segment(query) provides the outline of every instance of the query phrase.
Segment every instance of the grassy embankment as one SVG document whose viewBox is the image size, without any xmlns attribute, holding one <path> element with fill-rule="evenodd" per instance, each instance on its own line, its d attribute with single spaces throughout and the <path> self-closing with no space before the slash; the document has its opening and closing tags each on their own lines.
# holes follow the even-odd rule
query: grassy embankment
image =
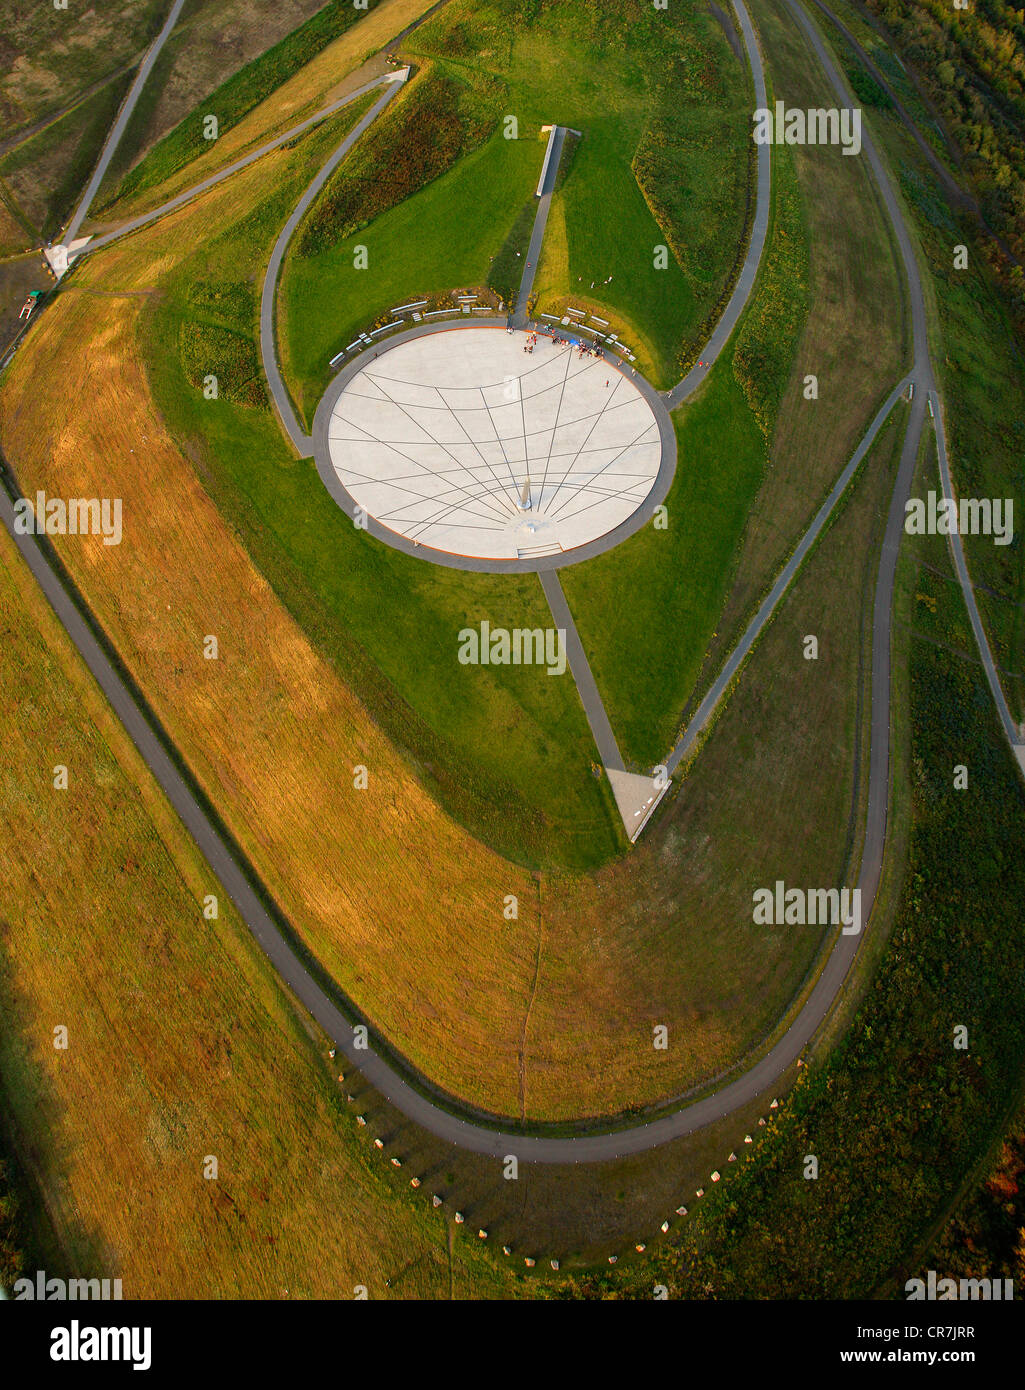
<svg viewBox="0 0 1025 1390">
<path fill-rule="evenodd" d="M 813 956 L 816 943 L 780 935 L 752 941 L 751 882 L 771 881 L 781 859 L 811 883 L 842 873 L 836 815 L 846 816 L 843 733 L 854 696 L 857 650 L 822 627 L 825 661 L 794 660 L 800 640 L 779 626 L 779 647 L 764 645 L 773 690 L 797 681 L 791 696 L 766 707 L 755 668 L 703 754 L 714 796 L 693 792 L 657 838 L 592 882 L 545 874 L 540 886 L 469 839 L 439 812 L 347 686 L 353 665 L 329 663 L 293 621 L 208 498 L 200 479 L 216 493 L 217 458 L 189 437 L 184 457 L 154 407 L 137 340 L 140 300 L 85 294 L 90 282 L 145 290 L 168 280 L 188 237 L 180 224 L 226 225 L 246 215 L 257 169 L 82 269 L 47 317 L 47 332 L 25 345 L 5 386 L 4 442 L 25 488 L 121 495 L 126 507 L 126 543 L 90 567 L 72 547 L 66 557 L 98 615 L 198 778 L 303 938 L 395 1047 L 449 1089 L 496 1109 L 534 1117 L 602 1113 L 677 1092 L 731 1063 L 781 1014 Z M 75 357 L 69 394 L 41 412 L 34 385 L 74 340 L 91 345 Z M 851 593 L 844 568 L 831 579 L 829 608 L 847 623 Z M 650 1013 L 669 1024 L 678 1042 L 666 1056 L 650 1049 Z M 153 378 L 170 369 L 165 337 L 144 332 Z M 793 746 L 793 702 L 808 708 L 807 738 Z M 213 630 L 222 636 L 220 662 L 202 660 L 202 637 Z M 818 816 L 806 793 L 808 785 L 825 786 L 832 808 Z M 351 791 L 356 764 L 372 770 L 369 793 Z M 507 892 L 521 900 L 518 924 L 501 917 Z M 284 512 L 275 520 L 279 535 L 308 529 Z M 772 805 L 748 794 L 757 768 Z M 231 453 L 251 462 L 246 434 L 238 434 Z M 215 404 L 238 419 L 247 410 L 223 399 Z M 823 759 L 837 766 L 834 781 L 820 777 Z M 280 457 L 283 474 L 303 467 Z"/>
<path fill-rule="evenodd" d="M 647 528 L 611 553 L 566 571 L 563 584 L 622 749 L 641 769 L 663 760 L 694 697 L 711 682 L 761 598 L 831 488 L 879 405 L 900 376 L 905 352 L 899 281 L 889 237 L 863 168 L 833 148 L 774 150 L 774 210 L 759 280 L 732 349 L 722 355 L 696 396 L 676 414 L 680 461 L 667 504 L 668 529 Z M 758 21 L 771 83 L 792 105 L 822 105 L 826 86 L 800 36 L 788 31 L 774 11 L 762 11 Z M 805 376 L 818 377 L 818 400 L 805 400 Z"/>
<path fill-rule="evenodd" d="M 51 236 L 67 215 L 94 165 L 114 115 L 130 83 L 132 66 L 162 26 L 166 6 L 157 0 L 137 4 L 116 0 L 107 6 L 58 9 L 50 4 L 9 7 L 4 22 L 5 69 L 0 79 L 0 177 L 23 218 L 43 238 Z M 22 250 L 37 238 L 17 236 L 11 250 Z"/>
<path fill-rule="evenodd" d="M 285 3 L 250 3 L 246 0 L 187 0 L 149 75 L 101 185 L 93 211 L 100 214 L 109 203 L 138 178 L 136 167 L 159 147 L 148 171 L 167 161 L 168 150 L 194 137 L 193 155 L 207 151 L 208 143 L 201 138 L 202 106 L 218 117 L 224 131 L 236 124 L 242 115 L 339 34 L 345 33 L 362 14 L 340 0 L 289 0 Z M 370 0 L 370 14 L 382 3 L 394 4 L 396 0 Z M 261 91 L 259 76 L 269 80 Z M 141 184 L 154 182 L 143 174 Z"/>
<path fill-rule="evenodd" d="M 115 161 L 101 189 L 93 213 L 115 222 L 159 204 L 337 99 L 352 85 L 349 75 L 430 7 L 429 0 L 373 0 L 368 12 L 358 11 L 343 0 L 332 0 L 292 32 L 218 85 L 126 171 L 126 160 L 133 158 L 156 114 L 151 108 L 159 93 L 159 83 L 154 86 L 149 107 L 145 91 L 125 138 L 124 157 Z M 219 133 L 215 141 L 204 137 L 204 117 L 217 117 Z M 365 80 L 388 71 L 384 58 L 372 60 Z M 185 30 L 181 38 L 194 48 L 196 40 Z"/>
<path fill-rule="evenodd" d="M 747 96 L 744 75 L 715 23 L 698 11 L 668 20 L 637 0 L 615 10 L 558 6 L 539 11 L 522 0 L 503 0 L 485 7 L 451 4 L 408 39 L 404 52 L 432 65 L 440 81 L 460 89 L 476 120 L 486 112 L 493 131 L 503 132 L 505 115 L 516 116 L 521 140 L 533 140 L 541 126 L 554 121 L 585 132 L 555 201 L 537 286 L 540 310 L 569 295 L 627 330 L 643 368 L 666 384 L 675 379 L 677 362 L 729 277 L 743 230 L 745 212 Z M 455 203 L 452 188 L 432 186 L 393 215 L 372 219 L 376 210 L 332 226 L 332 245 L 300 245 L 283 278 L 282 337 L 294 389 L 307 403 L 318 398 L 328 378 L 327 363 L 359 327 L 410 296 L 488 281 L 490 257 L 501 253 L 503 244 L 463 248 L 463 220 L 469 210 L 470 234 L 496 194 L 506 218 L 499 153 L 465 175 L 477 178 L 470 203 Z M 518 229 L 506 257 L 526 244 L 533 189 L 526 185 L 517 196 Z M 353 272 L 352 246 L 358 241 L 370 247 L 371 274 Z M 668 239 L 684 261 L 671 257 L 667 271 L 654 270 L 654 250 Z M 666 202 L 662 189 L 679 184 L 690 196 Z M 390 162 L 382 158 L 376 181 L 390 182 Z M 504 292 L 519 283 L 499 266 Z M 416 212 L 417 237 L 411 243 L 406 219 Z M 402 127 L 398 127 L 393 158 L 401 157 Z M 613 280 L 591 292 L 590 280 Z M 647 201 L 666 219 L 660 227 Z M 376 183 L 368 169 L 365 186 Z"/>
<path fill-rule="evenodd" d="M 1025 357 L 1005 300 L 987 264 L 992 247 L 971 213 L 954 204 L 891 109 L 872 111 L 873 128 L 898 175 L 907 215 L 919 246 L 932 314 L 930 329 L 933 359 L 943 391 L 952 474 L 958 496 L 1013 499 L 1016 533 L 1010 546 L 995 546 L 990 536 L 965 536 L 964 543 L 980 609 L 994 655 L 1002 669 L 1005 694 L 1017 720 L 1025 717 L 1025 551 L 1019 520 L 1025 515 L 1025 424 L 1021 407 L 1025 397 Z M 919 127 L 941 156 L 946 149 L 914 87 L 848 6 L 840 5 L 839 14 L 867 45 Z M 823 25 L 824 34 L 852 66 L 856 60 L 832 26 Z M 955 246 L 968 247 L 968 268 L 954 269 Z M 953 174 L 963 186 L 965 176 L 955 169 Z"/>
<path fill-rule="evenodd" d="M 851 1298 L 903 1296 L 903 1283 L 931 1263 L 919 1246 L 986 1155 L 1019 1096 L 1025 1052 L 1021 898 L 1025 890 L 1022 833 L 1025 793 L 996 719 L 981 666 L 956 650 L 970 651 L 973 642 L 945 544 L 936 537 L 905 541 L 900 577 L 898 652 L 911 651 L 910 726 L 899 713 L 895 724 L 907 746 L 913 799 L 909 860 L 896 925 L 852 1028 L 831 1057 L 805 1074 L 755 1162 L 730 1173 L 701 1211 L 681 1251 L 663 1260 L 663 1274 L 676 1296 L 727 1298 Z M 930 588 L 940 574 L 950 607 L 938 641 Z M 804 1156 L 813 1153 L 820 1159 L 817 1181 L 803 1178 Z M 918 485 L 936 485 L 932 452 Z M 954 789 L 955 767 L 968 767 L 968 789 Z M 955 1028 L 968 1027 L 968 1048 L 955 1050 Z"/>
</svg>

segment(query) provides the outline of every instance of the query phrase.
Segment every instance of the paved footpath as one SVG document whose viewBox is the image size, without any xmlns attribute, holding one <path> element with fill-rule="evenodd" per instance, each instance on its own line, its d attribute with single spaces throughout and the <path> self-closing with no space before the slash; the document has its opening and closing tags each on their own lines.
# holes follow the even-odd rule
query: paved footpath
<svg viewBox="0 0 1025 1390">
<path fill-rule="evenodd" d="M 107 137 L 99 160 L 84 194 L 67 227 L 61 244 L 67 247 L 74 240 L 106 173 L 114 153 L 121 139 L 156 60 L 175 25 L 186 0 L 175 0 L 171 10 L 163 28 L 144 58 L 130 90 Z"/>
<path fill-rule="evenodd" d="M 623 771 L 624 764 L 613 732 L 556 571 L 552 570 L 538 574 L 556 626 L 566 631 L 567 658 L 598 751 L 606 770 Z"/>
<path fill-rule="evenodd" d="M 852 479 L 900 397 L 907 391 L 911 378 L 906 376 L 895 388 L 882 407 L 811 524 L 760 606 L 741 639 L 727 660 L 716 680 L 698 707 L 687 728 L 667 759 L 667 769 L 671 774 L 689 756 L 730 687 L 765 626 L 773 614 Z"/>
<path fill-rule="evenodd" d="M 700 365 L 695 365 L 666 397 L 669 408 L 674 409 L 684 402 L 704 379 L 725 346 L 745 309 L 755 284 L 765 244 L 771 208 L 771 145 L 758 145 L 757 150 L 757 179 L 756 206 L 747 253 L 739 276 L 726 308 L 707 343 L 699 354 Z M 741 31 L 754 83 L 756 108 L 768 107 L 768 102 L 763 64 L 755 32 L 743 0 L 733 0 L 740 22 Z"/>
<path fill-rule="evenodd" d="M 283 228 L 272 250 L 263 284 L 260 318 L 260 341 L 262 361 L 273 401 L 283 427 L 301 457 L 310 457 L 313 453 L 313 438 L 305 432 L 298 419 L 278 365 L 275 328 L 278 279 L 282 262 L 291 237 L 331 175 L 357 142 L 401 89 L 408 75 L 408 68 L 389 75 L 387 90 L 331 155 L 308 187 Z"/>
<path fill-rule="evenodd" d="M 211 175 L 158 207 L 132 218 L 109 232 L 95 237 L 69 260 L 73 263 L 129 234 L 158 220 L 187 204 L 224 180 L 328 118 L 389 80 L 389 77 L 380 77 L 335 102 L 231 164 Z"/>
<path fill-rule="evenodd" d="M 927 319 L 922 281 L 910 234 L 891 176 L 883 164 L 868 132 L 863 130 L 863 153 L 867 157 L 895 233 L 904 267 L 911 305 L 914 357 L 913 376 L 917 387 L 933 400 L 933 415 L 942 488 L 945 496 L 954 497 L 947 456 L 943 409 L 929 350 Z M 954 563 L 981 658 L 996 706 L 997 713 L 1019 767 L 1025 772 L 1025 742 L 1010 716 L 978 610 L 960 536 L 956 534 L 949 538 Z M 818 31 L 803 8 L 794 0 L 785 1 L 808 39 L 839 98 L 845 105 L 855 105 L 856 101 L 837 69 Z"/>
<path fill-rule="evenodd" d="M 517 300 L 517 305 L 512 321 L 514 327 L 524 328 L 528 320 L 528 307 L 538 266 L 559 167 L 561 162 L 567 131 L 562 127 L 556 127 L 550 136 L 551 154 L 528 249 Z"/>
</svg>

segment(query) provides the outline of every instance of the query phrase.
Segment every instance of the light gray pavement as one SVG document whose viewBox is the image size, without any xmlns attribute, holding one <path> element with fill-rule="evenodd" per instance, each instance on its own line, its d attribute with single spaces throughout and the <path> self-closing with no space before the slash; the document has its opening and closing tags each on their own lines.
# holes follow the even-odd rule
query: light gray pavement
<svg viewBox="0 0 1025 1390">
<path fill-rule="evenodd" d="M 615 738 L 557 574 L 554 570 L 540 573 L 541 583 L 556 625 L 566 631 L 567 658 L 602 762 L 606 769 L 623 771 L 624 765 Z"/>
<path fill-rule="evenodd" d="M 609 363 L 542 335 L 528 348 L 526 334 L 481 325 L 476 315 L 459 315 L 464 328 L 390 344 L 386 353 L 363 352 L 360 371 L 336 402 L 329 429 L 332 463 L 348 492 L 383 525 L 431 550 L 487 559 L 515 560 L 531 555 L 568 553 L 629 521 L 655 484 L 664 455 L 657 417 L 631 377 L 613 370 Z"/>
<path fill-rule="evenodd" d="M 771 207 L 771 145 L 758 145 L 757 150 L 757 182 L 756 205 L 749 245 L 741 271 L 726 307 L 705 347 L 698 353 L 703 366 L 695 365 L 667 395 L 668 408 L 675 409 L 687 399 L 704 379 L 725 346 L 745 309 L 756 280 L 766 239 Z M 756 35 L 743 0 L 733 0 L 754 82 L 756 108 L 767 107 L 768 103 L 763 65 Z"/>
<path fill-rule="evenodd" d="M 552 152 L 533 227 L 512 322 L 515 327 L 523 328 L 527 324 L 529 312 L 529 301 L 536 273 L 550 210 L 552 197 L 562 156 L 567 130 L 562 127 L 556 127 L 551 136 Z"/>
<path fill-rule="evenodd" d="M 108 232 L 92 238 L 86 246 L 69 258 L 72 263 L 177 210 L 225 180 L 344 108 L 361 97 L 368 94 L 389 79 L 382 76 L 352 92 L 231 164 L 211 175 L 158 207 L 132 218 Z"/>
<path fill-rule="evenodd" d="M 67 227 L 61 244 L 67 247 L 74 240 L 106 173 L 107 169 L 135 108 L 141 92 L 159 54 L 175 25 L 186 0 L 174 0 L 165 25 L 143 59 L 134 81 L 103 146 L 99 160 L 87 187 Z"/>
<path fill-rule="evenodd" d="M 278 277 L 285 252 L 294 232 L 331 175 L 366 131 L 400 90 L 409 69 L 389 75 L 386 91 L 328 159 L 309 186 L 286 223 L 273 248 L 263 284 L 260 319 L 260 343 L 263 366 L 273 401 L 283 427 L 301 458 L 313 455 L 313 437 L 306 434 L 299 422 L 278 366 L 275 327 Z"/>
<path fill-rule="evenodd" d="M 415 545 L 409 538 L 385 527 L 371 515 L 365 527 L 367 534 L 404 553 L 450 568 L 490 573 L 524 573 L 550 571 L 581 562 L 609 550 L 646 525 L 668 494 L 676 468 L 677 446 L 675 430 L 664 399 L 641 374 L 634 372 L 630 365 L 606 348 L 603 357 L 612 370 L 620 371 L 648 402 L 658 424 L 663 446 L 657 478 L 643 502 L 632 515 L 606 534 L 564 553 L 507 560 L 461 555 Z M 313 453 L 321 481 L 347 515 L 354 518 L 358 504 L 340 479 L 332 460 L 330 445 L 330 422 L 339 397 L 366 365 L 366 352 L 355 354 L 333 377 L 318 405 L 313 424 Z M 476 315 L 457 318 L 443 323 L 421 324 L 395 332 L 383 340 L 379 350 L 382 357 L 391 348 L 430 334 L 457 332 L 469 327 L 507 328 L 508 320 L 504 316 Z"/>
</svg>

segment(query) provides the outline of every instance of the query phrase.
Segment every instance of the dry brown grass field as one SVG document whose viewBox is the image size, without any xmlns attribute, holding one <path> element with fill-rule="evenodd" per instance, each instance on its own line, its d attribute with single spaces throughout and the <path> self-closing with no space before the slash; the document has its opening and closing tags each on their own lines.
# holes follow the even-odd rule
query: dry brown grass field
<svg viewBox="0 0 1025 1390">
<path fill-rule="evenodd" d="M 234 0 L 204 0 L 183 13 L 161 57 L 160 89 L 149 104 L 145 123 L 132 141 L 132 154 L 137 157 L 168 132 L 223 81 L 301 25 L 323 5 L 321 0 Z"/>
<path fill-rule="evenodd" d="M 0 49 L 0 119 L 5 136 L 65 108 L 94 84 L 139 57 L 161 26 L 166 8 L 163 0 L 110 0 L 102 5 L 74 6 L 60 10 L 51 4 L 8 6 Z"/>
<path fill-rule="evenodd" d="M 0 203 L 0 258 L 15 255 L 25 250 L 30 244 L 30 238 L 27 231 L 5 204 Z"/>
<path fill-rule="evenodd" d="M 360 1283 L 373 1298 L 487 1296 L 502 1292 L 498 1274 L 478 1250 L 452 1242 L 447 1223 L 377 1156 L 346 1105 L 322 1039 L 288 999 L 222 893 L 218 921 L 203 920 L 202 899 L 214 887 L 204 863 L 80 662 L 5 531 L 0 530 L 0 696 L 5 732 L 4 774 L 0 782 L 0 898 L 5 906 L 0 921 L 0 1062 L 5 1094 L 4 1132 L 41 1204 L 35 1231 L 36 1252 L 52 1272 L 120 1277 L 125 1297 L 351 1298 Z M 53 790 L 53 766 L 69 767 L 68 791 Z M 68 1050 L 54 1049 L 53 1029 L 68 1028 Z M 218 1159 L 217 1181 L 202 1177 L 208 1154 Z"/>
<path fill-rule="evenodd" d="M 354 1150 L 352 1117 L 338 1118 L 338 1093 L 319 1038 L 301 1026 L 227 906 L 217 926 L 202 922 L 198 906 L 210 886 L 205 867 L 79 663 L 6 537 L 0 534 L 0 610 L 5 616 L 0 698 L 12 717 L 1 811 L 5 838 L 4 901 L 17 906 L 19 930 L 7 929 L 0 951 L 0 984 L 8 1019 L 2 1063 L 18 1099 L 11 1113 L 19 1155 L 46 1196 L 46 1217 L 58 1235 L 47 1265 L 122 1277 L 128 1296 L 347 1297 L 359 1281 L 376 1297 L 490 1297 L 514 1291 L 420 1202 L 397 1195 L 405 1183 L 381 1180 Z M 643 1235 L 657 1249 L 657 1226 L 734 1148 L 748 1162 L 759 1157 L 740 1140 L 766 1109 L 766 1098 L 698 1136 L 641 1157 L 595 1168 L 525 1171 L 515 1193 L 484 1160 L 450 1154 L 390 1111 L 355 1078 L 348 1080 L 371 1124 L 357 1134 L 365 1152 L 375 1134 L 479 1224 L 520 1252 L 558 1254 L 567 1269 L 599 1259 Z M 887 449 L 881 444 L 873 467 L 861 478 L 847 521 L 856 536 L 870 529 L 871 499 L 885 492 Z M 54 1001 L 73 1038 L 68 1054 L 54 1054 L 50 1039 Z M 64 796 L 49 789 L 50 762 L 58 757 L 72 769 L 71 789 Z M 196 1175 L 196 1164 L 213 1151 L 223 1166 L 216 1189 Z M 793 597 L 824 559 L 835 580 L 845 575 L 843 556 L 817 553 Z M 794 633 L 821 614 L 822 599 L 792 613 Z M 546 1274 L 521 1290 L 540 1293 L 553 1279 Z M 674 1220 L 671 1241 L 687 1240 L 686 1224 Z"/>
</svg>

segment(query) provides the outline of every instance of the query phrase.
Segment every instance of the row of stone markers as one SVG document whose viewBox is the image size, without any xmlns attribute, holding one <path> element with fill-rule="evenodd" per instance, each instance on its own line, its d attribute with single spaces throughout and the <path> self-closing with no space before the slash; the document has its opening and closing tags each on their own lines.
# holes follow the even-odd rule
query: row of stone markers
<svg viewBox="0 0 1025 1390">
<path fill-rule="evenodd" d="M 437 1209 L 443 1206 L 444 1198 L 437 1193 L 432 1193 L 432 1206 Z M 457 1209 L 454 1213 L 454 1222 L 458 1225 L 465 1225 L 465 1215 Z M 688 1209 L 684 1204 L 675 1209 L 675 1216 L 682 1218 L 688 1216 Z M 360 1129 L 367 1126 L 367 1117 L 363 1114 L 356 1114 L 356 1122 Z M 524 1260 L 525 1268 L 536 1268 L 537 1258 L 527 1256 Z M 416 1191 L 423 1185 L 420 1177 L 412 1177 L 409 1185 Z M 478 1238 L 485 1241 L 490 1237 L 487 1228 L 479 1228 L 477 1232 Z M 709 1175 L 712 1183 L 718 1183 L 722 1177 L 720 1170 L 715 1170 Z M 667 1219 L 660 1226 L 661 1235 L 669 1234 L 671 1222 Z M 646 1251 L 648 1245 L 639 1241 L 633 1248 L 639 1255 Z M 374 1147 L 381 1152 L 385 1149 L 384 1141 L 378 1137 L 373 1140 Z M 404 1165 L 399 1157 L 392 1156 L 389 1161 L 393 1167 L 400 1168 Z M 780 1101 L 774 1097 L 769 1106 L 770 1113 L 780 1109 Z M 551 1269 L 557 1272 L 560 1268 L 560 1261 L 554 1257 L 549 1260 Z M 514 1253 L 509 1245 L 504 1244 L 500 1247 L 504 1256 L 510 1256 Z M 613 1254 L 607 1257 L 608 1263 L 613 1266 L 618 1263 L 619 1255 Z M 738 1161 L 738 1154 L 731 1150 L 726 1161 L 732 1163 Z M 753 1136 L 749 1133 L 744 1135 L 743 1144 L 748 1145 L 754 1144 Z M 700 1199 L 705 1195 L 706 1189 L 699 1186 L 695 1195 Z M 346 1093 L 347 1103 L 354 1104 L 357 1099 L 350 1093 Z M 764 1116 L 758 1119 L 758 1127 L 765 1127 L 768 1121 Z M 344 1083 L 344 1073 L 338 1073 L 338 1083 Z M 332 1049 L 328 1055 L 333 1060 L 336 1056 L 336 1050 Z M 806 1065 L 799 1058 L 797 1064 L 798 1069 Z"/>
</svg>

